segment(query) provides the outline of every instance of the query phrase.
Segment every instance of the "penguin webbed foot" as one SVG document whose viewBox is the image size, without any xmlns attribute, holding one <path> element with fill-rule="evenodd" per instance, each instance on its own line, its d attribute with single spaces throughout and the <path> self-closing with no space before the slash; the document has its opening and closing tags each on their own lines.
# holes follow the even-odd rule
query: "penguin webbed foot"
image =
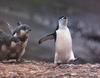
<svg viewBox="0 0 100 78">
<path fill-rule="evenodd" d="M 63 63 L 57 63 L 56 66 L 59 66 Z"/>
</svg>

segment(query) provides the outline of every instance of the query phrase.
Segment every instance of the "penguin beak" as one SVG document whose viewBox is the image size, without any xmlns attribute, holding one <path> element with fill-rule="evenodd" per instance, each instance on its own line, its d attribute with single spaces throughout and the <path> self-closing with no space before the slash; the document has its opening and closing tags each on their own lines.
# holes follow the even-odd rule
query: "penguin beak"
<svg viewBox="0 0 100 78">
<path fill-rule="evenodd" d="M 63 19 L 66 19 L 66 17 L 63 17 Z"/>
<path fill-rule="evenodd" d="M 26 29 L 26 33 L 30 32 L 31 30 L 32 29 L 28 29 L 27 31 Z"/>
</svg>

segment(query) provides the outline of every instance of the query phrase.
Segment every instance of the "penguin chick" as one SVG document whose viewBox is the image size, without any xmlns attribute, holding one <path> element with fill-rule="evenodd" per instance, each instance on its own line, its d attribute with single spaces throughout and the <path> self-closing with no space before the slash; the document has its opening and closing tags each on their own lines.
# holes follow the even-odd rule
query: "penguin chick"
<svg viewBox="0 0 100 78">
<path fill-rule="evenodd" d="M 0 30 L 0 59 L 1 61 L 7 59 L 7 56 L 11 49 L 11 47 L 15 47 L 17 43 L 19 43 L 20 40 L 16 37 L 14 37 L 5 33 L 5 32 L 2 31 L 4 30 Z"/>
<path fill-rule="evenodd" d="M 12 35 L 15 37 L 19 38 L 19 39 L 21 42 L 21 44 L 19 44 L 14 48 L 13 48 L 11 52 L 12 52 L 15 51 L 13 52 L 17 55 L 16 58 L 17 63 L 18 62 L 22 61 L 22 56 L 24 55 L 26 47 L 27 47 L 28 39 L 29 32 L 31 31 L 30 26 L 26 25 L 28 24 L 23 24 L 19 22 L 18 22 L 17 26 L 18 25 L 16 29 L 14 31 Z"/>
<path fill-rule="evenodd" d="M 55 39 L 55 51 L 54 64 L 58 64 L 67 63 L 73 60 L 74 62 L 75 59 L 74 54 L 72 48 L 72 41 L 71 34 L 67 26 L 68 24 L 68 18 L 64 17 L 60 18 L 58 21 L 58 25 L 54 33 L 51 34 L 44 37 L 39 40 L 39 44 L 40 44 L 45 41 L 51 39 Z"/>
</svg>

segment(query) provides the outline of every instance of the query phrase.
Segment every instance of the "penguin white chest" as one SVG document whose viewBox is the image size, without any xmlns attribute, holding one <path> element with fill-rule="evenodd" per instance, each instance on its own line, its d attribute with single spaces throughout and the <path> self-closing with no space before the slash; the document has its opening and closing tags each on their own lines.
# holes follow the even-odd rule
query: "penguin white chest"
<svg viewBox="0 0 100 78">
<path fill-rule="evenodd" d="M 71 50 L 72 46 L 72 42 L 71 35 L 68 28 L 64 28 L 66 29 L 60 29 L 56 31 L 56 51 L 61 52 L 69 52 Z"/>
<path fill-rule="evenodd" d="M 58 62 L 62 62 L 71 61 L 69 60 L 74 59 L 74 57 L 72 49 L 72 41 L 70 32 L 68 28 L 64 28 L 66 29 L 60 29 L 56 31 L 56 37 L 55 50 L 55 63 Z"/>
</svg>

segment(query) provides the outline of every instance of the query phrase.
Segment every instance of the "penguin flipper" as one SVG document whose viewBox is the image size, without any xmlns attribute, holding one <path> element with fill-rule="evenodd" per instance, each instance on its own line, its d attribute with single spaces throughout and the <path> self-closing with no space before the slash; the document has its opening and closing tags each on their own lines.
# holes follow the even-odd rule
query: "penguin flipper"
<svg viewBox="0 0 100 78">
<path fill-rule="evenodd" d="M 48 40 L 56 39 L 55 38 L 56 34 L 55 36 L 56 33 L 51 33 L 53 34 L 50 34 L 40 39 L 38 42 L 40 44 L 45 41 Z"/>
</svg>

